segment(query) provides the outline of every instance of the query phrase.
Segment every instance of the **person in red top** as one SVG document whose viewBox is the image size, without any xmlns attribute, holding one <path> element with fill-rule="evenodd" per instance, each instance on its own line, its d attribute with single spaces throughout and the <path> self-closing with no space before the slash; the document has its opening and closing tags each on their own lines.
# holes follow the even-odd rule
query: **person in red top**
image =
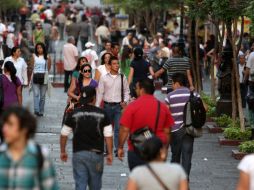
<svg viewBox="0 0 254 190">
<path fill-rule="evenodd" d="M 124 152 L 123 148 L 124 144 L 128 137 L 130 135 L 136 131 L 136 130 L 147 126 L 153 130 L 154 130 L 158 106 L 158 101 L 153 95 L 155 89 L 154 88 L 153 81 L 149 79 L 144 79 L 136 83 L 136 92 L 139 98 L 133 102 L 128 105 L 122 116 L 120 122 L 120 126 L 121 124 L 119 135 L 118 153 L 118 157 L 121 161 L 124 156 Z M 171 126 L 174 125 L 174 121 L 169 110 L 164 103 L 160 103 L 160 108 L 158 124 L 156 135 L 158 137 L 161 139 L 167 149 L 169 145 Z M 133 146 L 128 139 L 128 161 L 130 171 L 135 167 L 146 163 L 134 152 Z"/>
</svg>

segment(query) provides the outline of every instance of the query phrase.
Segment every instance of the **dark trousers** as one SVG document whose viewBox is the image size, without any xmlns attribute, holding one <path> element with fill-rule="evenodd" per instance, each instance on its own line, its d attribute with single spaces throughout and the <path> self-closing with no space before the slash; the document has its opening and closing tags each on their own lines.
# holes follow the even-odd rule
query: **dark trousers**
<svg viewBox="0 0 254 190">
<path fill-rule="evenodd" d="M 246 108 L 246 99 L 248 90 L 247 85 L 243 84 L 245 83 L 240 83 L 240 90 L 242 102 L 242 107 L 245 108 Z"/>
<path fill-rule="evenodd" d="M 64 92 L 67 92 L 70 85 L 70 82 L 72 74 L 73 71 L 68 71 L 64 70 L 66 71 L 63 73 L 65 73 L 64 84 Z"/>
<path fill-rule="evenodd" d="M 132 171 L 136 166 L 140 166 L 146 164 L 145 161 L 142 160 L 139 155 L 138 155 L 133 151 L 128 151 L 128 163 L 130 171 Z"/>
<path fill-rule="evenodd" d="M 175 132 L 172 132 L 171 135 L 172 138 L 171 145 L 172 158 L 171 162 L 176 163 L 178 163 L 182 165 L 185 171 L 188 176 L 190 175 L 191 165 L 192 156 L 193 152 L 193 148 L 194 138 L 186 133 L 184 128 L 181 128 L 181 129 Z"/>
<path fill-rule="evenodd" d="M 88 41 L 88 37 L 85 37 L 81 36 L 80 39 L 82 51 L 84 51 L 86 49 L 85 45 Z"/>
<path fill-rule="evenodd" d="M 64 40 L 64 31 L 65 23 L 59 23 L 59 30 L 60 36 L 60 40 Z"/>
</svg>

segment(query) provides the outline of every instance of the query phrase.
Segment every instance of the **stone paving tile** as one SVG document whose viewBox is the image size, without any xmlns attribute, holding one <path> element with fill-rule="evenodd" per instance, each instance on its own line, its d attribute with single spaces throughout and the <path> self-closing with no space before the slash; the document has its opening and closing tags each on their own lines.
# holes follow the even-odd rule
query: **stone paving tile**
<svg viewBox="0 0 254 190">
<path fill-rule="evenodd" d="M 190 180 L 190 190 L 231 190 L 235 188 L 238 176 L 238 172 L 236 168 L 239 161 L 234 160 L 231 156 L 231 151 L 234 147 L 223 147 L 218 144 L 218 134 L 210 134 L 204 129 L 204 136 L 198 139 L 195 139 L 193 159 Z M 38 132 L 36 136 L 37 141 L 48 148 L 57 172 L 57 177 L 61 190 L 70 190 L 74 189 L 74 183 L 72 174 L 71 155 L 71 141 L 68 142 L 68 147 L 69 159 L 67 163 L 60 162 L 59 153 L 60 149 L 59 144 L 59 135 L 61 128 L 62 115 L 66 102 L 67 95 L 63 93 L 63 89 L 53 89 L 51 98 L 46 97 L 46 107 L 45 105 L 46 115 L 42 118 L 38 118 Z M 129 174 L 127 162 L 126 156 L 123 163 L 115 158 L 114 161 L 113 166 L 109 166 L 105 165 L 103 179 L 103 190 L 119 190 L 124 189 Z M 27 90 L 24 91 L 24 105 L 32 110 L 33 95 L 29 96 Z M 163 95 L 157 92 L 157 96 L 163 101 L 165 95 Z M 121 176 L 121 174 L 126 174 L 126 176 Z"/>
</svg>

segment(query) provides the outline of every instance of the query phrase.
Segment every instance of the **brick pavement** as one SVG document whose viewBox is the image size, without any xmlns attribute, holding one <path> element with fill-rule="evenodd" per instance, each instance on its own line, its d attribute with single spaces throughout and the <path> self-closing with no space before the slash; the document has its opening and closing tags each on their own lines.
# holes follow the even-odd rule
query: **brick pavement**
<svg viewBox="0 0 254 190">
<path fill-rule="evenodd" d="M 236 181 L 237 183 L 238 172 L 236 168 L 238 161 L 236 161 L 230 156 L 232 147 L 220 147 L 217 141 L 217 134 L 208 134 L 206 129 L 205 131 L 203 137 L 195 140 L 193 160 L 190 181 L 190 186 L 192 190 L 230 190 L 235 189 Z M 66 100 L 66 94 L 63 93 L 63 89 L 53 89 L 51 98 L 46 97 L 46 105 L 45 107 L 46 113 L 44 117 L 38 119 L 38 132 L 36 136 L 37 141 L 47 147 L 48 147 L 53 161 L 56 167 L 58 179 L 61 189 L 66 190 L 74 189 L 74 186 L 72 174 L 72 169 L 70 160 L 66 163 L 62 163 L 59 158 L 59 137 L 62 115 Z M 114 161 L 113 166 L 105 166 L 103 178 L 103 190 L 115 190 L 124 189 L 128 174 L 127 159 L 125 158 L 123 163 L 116 159 Z M 28 107 L 32 110 L 33 98 L 31 93 L 30 97 L 25 89 L 24 94 L 24 105 Z M 68 142 L 68 151 L 71 157 L 71 141 Z M 163 96 L 159 93 L 156 94 L 163 99 Z"/>
</svg>

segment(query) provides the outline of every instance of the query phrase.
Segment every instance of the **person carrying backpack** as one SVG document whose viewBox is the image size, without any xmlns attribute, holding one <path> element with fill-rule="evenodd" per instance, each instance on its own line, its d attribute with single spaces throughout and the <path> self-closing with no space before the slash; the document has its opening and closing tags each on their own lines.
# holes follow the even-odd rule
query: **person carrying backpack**
<svg viewBox="0 0 254 190">
<path fill-rule="evenodd" d="M 188 133 L 187 127 L 190 127 L 185 125 L 186 103 L 190 103 L 192 108 L 193 103 L 195 104 L 193 109 L 197 109 L 197 103 L 199 102 L 193 102 L 192 100 L 196 101 L 195 97 L 197 97 L 197 100 L 200 100 L 199 95 L 195 93 L 193 94 L 187 87 L 187 79 L 185 74 L 181 73 L 176 73 L 172 75 L 172 83 L 173 91 L 168 94 L 165 100 L 168 105 L 175 122 L 175 123 L 171 129 L 171 146 L 172 158 L 171 162 L 176 163 L 181 163 L 184 169 L 188 176 L 190 175 L 191 166 L 191 162 L 193 151 L 194 135 Z M 200 114 L 200 117 L 192 117 L 192 127 L 197 128 L 201 128 L 204 123 L 203 120 L 203 114 Z M 191 107 L 190 112 L 194 111 Z M 202 111 L 205 113 L 205 110 Z M 201 103 L 203 105 L 202 100 Z M 201 110 L 204 108 L 203 106 Z M 194 113 L 190 113 L 191 115 Z"/>
<path fill-rule="evenodd" d="M 15 106 L 16 107 L 10 107 L 6 109 L 1 118 L 1 130 L 3 133 L 4 143 L 0 147 L 0 189 L 29 189 L 52 190 L 59 190 L 56 179 L 56 174 L 55 170 L 46 150 L 32 140 L 35 134 L 36 128 L 36 120 L 34 116 L 28 111 L 24 108 Z"/>
</svg>

